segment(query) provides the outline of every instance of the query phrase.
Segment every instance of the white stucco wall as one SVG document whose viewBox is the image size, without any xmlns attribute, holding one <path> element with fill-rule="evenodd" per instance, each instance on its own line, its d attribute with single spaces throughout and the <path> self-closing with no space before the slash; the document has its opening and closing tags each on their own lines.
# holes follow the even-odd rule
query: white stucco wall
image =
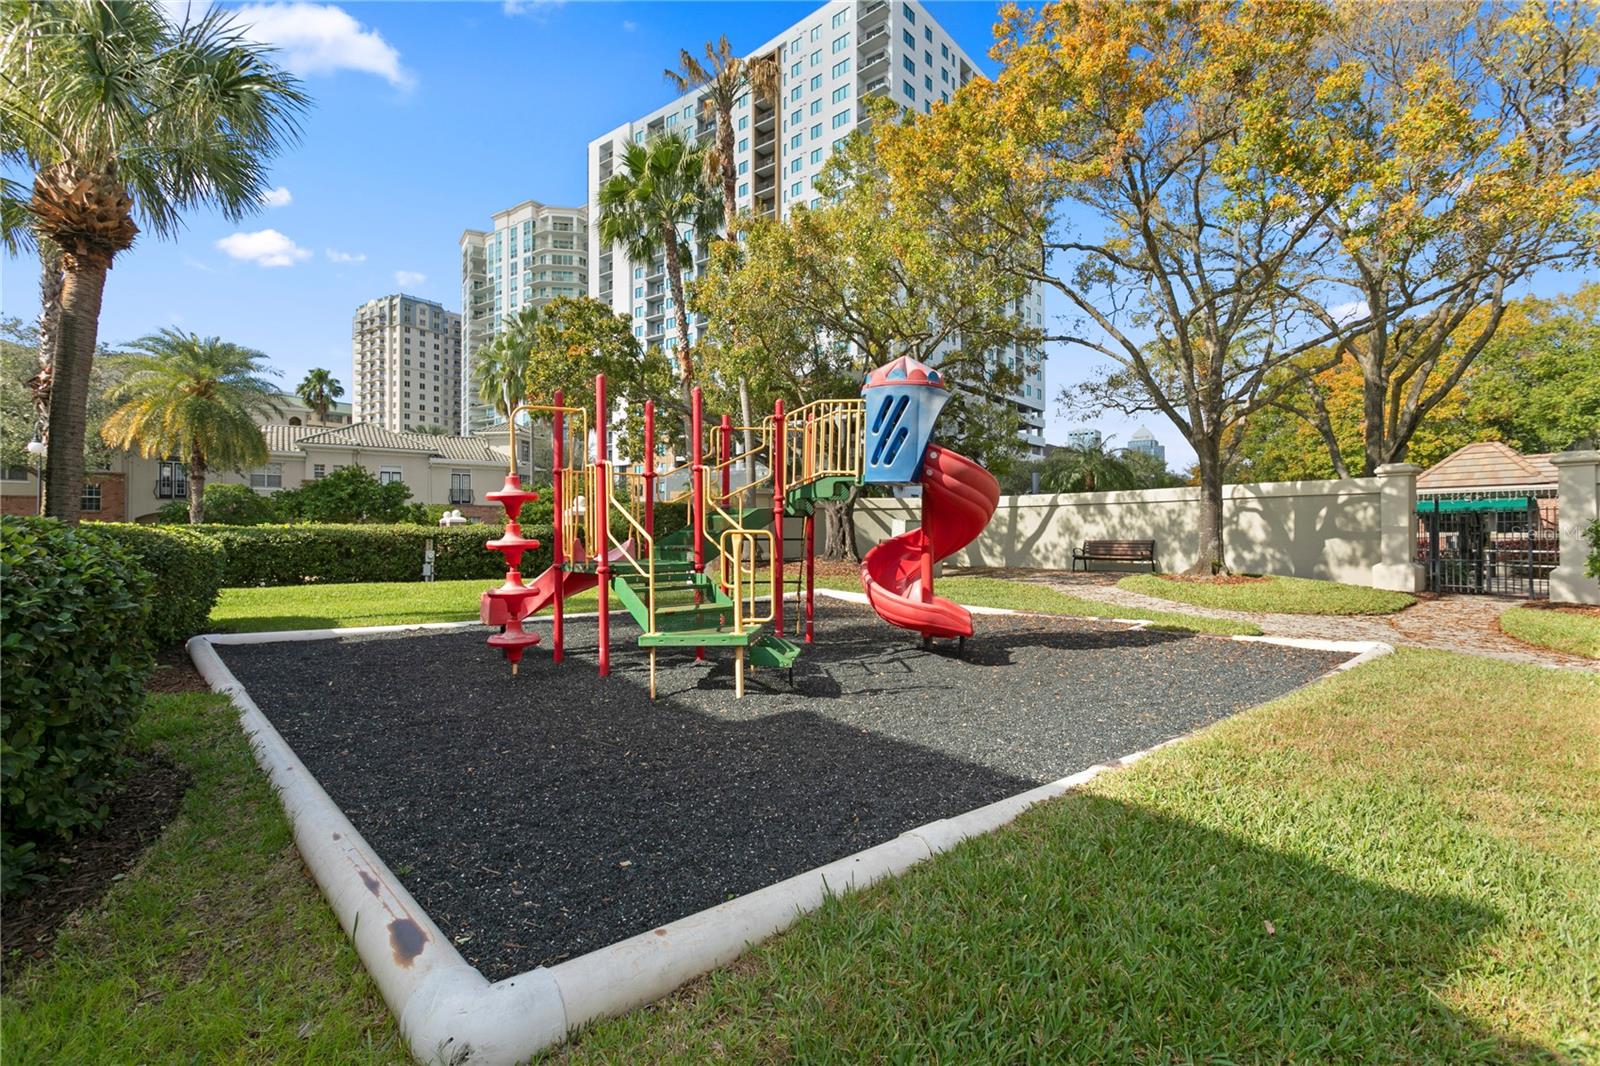
<svg viewBox="0 0 1600 1066">
<path fill-rule="evenodd" d="M 1379 478 L 1232 485 L 1225 488 L 1224 527 L 1228 563 L 1240 571 L 1335 580 L 1366 585 L 1372 583 L 1372 567 L 1380 561 Z M 953 565 L 1070 569 L 1073 550 L 1089 539 L 1155 540 L 1157 569 L 1170 572 L 1186 569 L 1196 558 L 1200 500 L 1199 489 L 1187 487 L 1126 492 L 1004 496 L 986 531 L 973 545 L 950 560 Z M 863 552 L 892 534 L 895 519 L 918 521 L 920 500 L 862 500 L 856 508 L 856 533 Z"/>
</svg>

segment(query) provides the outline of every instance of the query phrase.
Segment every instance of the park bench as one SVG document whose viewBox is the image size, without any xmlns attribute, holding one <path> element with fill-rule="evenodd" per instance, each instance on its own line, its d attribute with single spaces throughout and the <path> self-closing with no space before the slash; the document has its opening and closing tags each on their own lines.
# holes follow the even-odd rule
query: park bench
<svg viewBox="0 0 1600 1066">
<path fill-rule="evenodd" d="M 1085 572 L 1089 569 L 1088 564 L 1091 560 L 1122 563 L 1148 563 L 1153 573 L 1155 569 L 1154 553 L 1155 545 L 1154 540 L 1085 540 L 1080 548 L 1074 552 L 1072 569 L 1076 571 L 1079 560 L 1083 562 Z"/>
</svg>

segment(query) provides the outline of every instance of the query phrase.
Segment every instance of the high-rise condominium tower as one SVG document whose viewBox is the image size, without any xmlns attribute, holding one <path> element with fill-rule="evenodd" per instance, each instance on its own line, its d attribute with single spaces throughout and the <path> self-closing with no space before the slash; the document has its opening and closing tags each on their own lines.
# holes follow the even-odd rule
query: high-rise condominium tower
<svg viewBox="0 0 1600 1066">
<path fill-rule="evenodd" d="M 463 316 L 465 320 L 463 371 L 460 382 L 460 432 L 465 435 L 496 420 L 493 406 L 481 400 L 472 378 L 473 353 L 488 343 L 499 330 L 501 322 L 526 307 L 541 306 L 559 296 L 583 296 L 588 290 L 590 256 L 587 207 L 552 207 L 530 199 L 493 215 L 491 231 L 465 230 L 460 238 Z"/>
<path fill-rule="evenodd" d="M 737 207 L 769 217 L 786 218 L 794 205 L 819 203 L 814 183 L 826 160 L 863 121 L 863 99 L 885 95 L 903 107 L 927 112 L 935 101 L 945 101 L 978 72 L 970 58 L 916 0 L 833 0 L 750 53 L 751 59 L 772 57 L 781 67 L 781 88 L 776 100 L 743 98 L 734 110 Z M 622 248 L 602 247 L 594 227 L 589 233 L 589 293 L 633 320 L 635 333 L 647 346 L 675 347 L 671 300 L 662 262 L 633 263 Z M 591 215 L 596 215 L 598 189 L 620 164 L 623 145 L 672 132 L 711 142 L 716 120 L 698 107 L 698 93 L 689 93 L 590 142 L 587 156 Z M 1023 416 L 1022 442 L 1032 454 L 1043 455 L 1043 352 L 1026 359 L 1039 364 L 1009 399 Z M 1031 324 L 1043 325 L 1043 299 L 1037 289 L 1024 298 L 1019 311 Z M 696 249 L 696 267 L 703 265 L 707 248 Z"/>
<path fill-rule="evenodd" d="M 444 309 L 439 303 L 396 293 L 361 304 L 353 319 L 352 347 L 354 380 L 354 415 L 356 422 L 373 422 L 397 433 L 439 426 L 453 433 L 460 422 L 460 396 L 462 361 L 462 316 Z"/>
</svg>

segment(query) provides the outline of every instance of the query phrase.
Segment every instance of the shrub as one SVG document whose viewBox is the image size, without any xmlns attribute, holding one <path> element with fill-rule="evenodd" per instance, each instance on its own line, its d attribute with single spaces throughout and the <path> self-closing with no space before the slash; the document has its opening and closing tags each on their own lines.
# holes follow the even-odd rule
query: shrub
<svg viewBox="0 0 1600 1066">
<path fill-rule="evenodd" d="M 258 525 L 278 520 L 277 496 L 263 496 L 247 485 L 236 483 L 213 483 L 206 486 L 204 494 L 204 518 L 207 523 L 227 525 Z"/>
<path fill-rule="evenodd" d="M 96 525 L 96 531 L 116 541 L 131 552 L 152 576 L 153 592 L 148 628 L 153 642 L 158 647 L 174 644 L 205 631 L 223 580 L 223 549 L 215 538 L 192 527 L 154 526 L 106 523 Z"/>
<path fill-rule="evenodd" d="M 1590 546 L 1589 554 L 1586 564 L 1586 572 L 1588 576 L 1600 578 L 1600 519 L 1590 524 L 1585 534 Z"/>
<path fill-rule="evenodd" d="M 187 525 L 189 521 L 189 508 L 187 502 L 175 500 L 162 505 L 154 514 L 154 522 L 163 525 Z"/>
<path fill-rule="evenodd" d="M 0 580 L 6 592 L 0 603 L 0 664 L 5 678 L 5 700 L 0 712 L 0 792 L 7 814 L 0 832 L 0 891 L 10 894 L 38 879 L 38 847 L 103 824 L 127 732 L 143 706 L 144 686 L 154 662 L 147 633 L 151 580 L 132 552 L 99 529 L 69 527 L 50 519 L 8 516 L 0 519 Z"/>
<path fill-rule="evenodd" d="M 272 586 L 317 583 L 400 582 L 420 580 L 426 540 L 435 542 L 435 576 L 440 579 L 495 578 L 504 575 L 501 557 L 484 549 L 484 542 L 499 535 L 500 526 L 480 524 L 444 528 L 405 524 L 385 525 L 307 525 L 235 527 L 206 525 L 192 528 L 214 538 L 222 548 L 222 584 L 226 587 Z M 548 566 L 551 558 L 550 528 L 524 525 L 524 534 L 541 540 L 541 548 L 523 557 L 523 572 L 533 574 Z"/>
<path fill-rule="evenodd" d="M 286 521 L 329 523 L 400 522 L 408 516 L 407 502 L 412 492 L 403 482 L 382 483 L 363 467 L 352 465 L 332 472 L 325 477 L 309 481 L 296 488 L 283 490 L 274 495 L 273 501 L 278 517 Z"/>
</svg>

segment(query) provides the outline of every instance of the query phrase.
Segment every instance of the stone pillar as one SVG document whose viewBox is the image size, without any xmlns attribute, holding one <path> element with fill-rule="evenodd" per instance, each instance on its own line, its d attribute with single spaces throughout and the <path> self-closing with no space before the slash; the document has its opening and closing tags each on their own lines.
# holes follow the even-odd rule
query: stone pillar
<svg viewBox="0 0 1600 1066">
<path fill-rule="evenodd" d="M 1550 460 L 1558 469 L 1558 506 L 1560 557 L 1559 564 L 1549 575 L 1549 597 L 1552 602 L 1600 604 L 1600 578 L 1587 576 L 1585 571 L 1590 549 L 1586 534 L 1590 525 L 1600 518 L 1600 450 L 1578 450 L 1554 454 Z"/>
<path fill-rule="evenodd" d="M 1426 568 L 1416 561 L 1416 481 L 1422 467 L 1408 463 L 1394 463 L 1377 467 L 1376 474 L 1379 484 L 1380 561 L 1372 567 L 1372 586 L 1377 588 L 1411 592 L 1422 591 L 1426 586 Z"/>
</svg>

